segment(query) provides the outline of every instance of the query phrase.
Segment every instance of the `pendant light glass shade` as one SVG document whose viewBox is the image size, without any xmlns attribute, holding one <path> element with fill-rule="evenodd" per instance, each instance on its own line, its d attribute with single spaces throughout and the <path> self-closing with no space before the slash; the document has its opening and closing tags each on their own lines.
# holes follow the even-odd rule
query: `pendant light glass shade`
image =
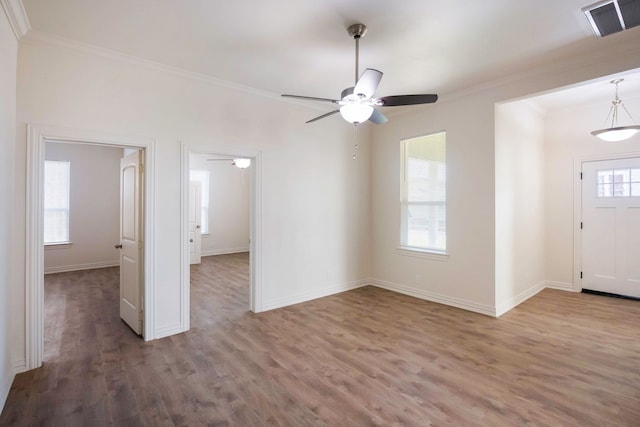
<svg viewBox="0 0 640 427">
<path fill-rule="evenodd" d="M 632 126 L 628 126 L 612 128 L 598 130 L 590 132 L 591 134 L 605 141 L 612 142 L 625 140 L 630 138 L 637 133 L 640 132 L 640 125 L 634 125 Z"/>
<path fill-rule="evenodd" d="M 605 141 L 612 142 L 625 140 L 630 138 L 640 131 L 640 125 L 636 125 L 634 119 L 624 105 L 618 94 L 618 84 L 625 79 L 615 79 L 610 82 L 616 86 L 615 93 L 615 97 L 613 101 L 608 115 L 605 121 L 605 126 L 611 117 L 610 127 L 592 131 L 591 134 Z M 634 124 L 626 126 L 617 126 L 618 122 L 618 108 L 620 105 Z"/>
<path fill-rule="evenodd" d="M 357 103 L 343 105 L 340 109 L 340 113 L 344 119 L 351 123 L 358 124 L 363 122 L 369 119 L 373 112 L 374 108 L 370 105 L 363 104 Z"/>
</svg>

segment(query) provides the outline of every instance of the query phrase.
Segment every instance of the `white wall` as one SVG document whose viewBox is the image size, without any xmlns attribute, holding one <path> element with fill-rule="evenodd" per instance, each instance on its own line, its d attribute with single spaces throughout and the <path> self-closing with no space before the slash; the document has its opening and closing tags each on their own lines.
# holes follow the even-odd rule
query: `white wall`
<svg viewBox="0 0 640 427">
<path fill-rule="evenodd" d="M 250 189 L 251 173 L 250 169 L 240 169 L 231 165 L 231 160 L 223 161 L 207 161 L 215 156 L 200 154 L 191 154 L 190 159 L 190 169 L 208 170 L 210 174 L 209 197 L 209 233 L 202 236 L 202 256 L 230 253 L 244 252 L 249 251 L 250 227 Z"/>
<path fill-rule="evenodd" d="M 504 303 L 540 279 L 539 240 L 531 236 L 525 237 L 518 234 L 513 244 L 520 253 L 511 264 L 527 267 L 518 274 L 516 287 L 496 285 L 496 250 L 505 253 L 504 247 L 496 247 L 496 238 L 505 243 L 503 234 L 496 235 L 496 155 L 501 159 L 502 153 L 496 153 L 495 104 L 524 97 L 622 71 L 638 68 L 640 64 L 640 31 L 631 30 L 601 39 L 585 39 L 568 50 L 558 51 L 554 61 L 536 64 L 522 73 L 482 86 L 443 96 L 436 104 L 414 109 L 377 128 L 373 136 L 372 175 L 373 276 L 376 285 L 426 299 L 496 316 L 505 309 Z M 397 248 L 399 241 L 399 142 L 404 139 L 441 130 L 447 131 L 447 227 L 449 260 L 443 261 L 405 256 Z M 527 241 L 536 240 L 536 261 L 522 263 L 522 251 Z M 537 135 L 530 147 L 537 157 L 535 163 L 540 166 Z M 519 199 L 509 206 L 519 212 L 528 204 Z M 536 213 L 536 229 L 540 227 L 540 218 Z M 501 278 L 509 267 L 501 267 Z"/>
<path fill-rule="evenodd" d="M 604 142 L 589 134 L 593 130 L 602 128 L 610 105 L 611 97 L 593 104 L 577 106 L 573 108 L 560 111 L 549 111 L 545 121 L 545 168 L 546 266 L 545 279 L 556 287 L 570 289 L 574 284 L 574 230 L 574 190 L 574 185 L 577 178 L 574 174 L 574 160 L 585 156 L 632 152 L 640 152 L 640 134 L 626 141 L 616 142 Z M 635 94 L 621 92 L 624 103 L 637 120 L 640 113 L 640 97 Z M 621 91 L 625 89 L 622 84 Z"/>
<path fill-rule="evenodd" d="M 353 128 L 338 117 L 310 125 L 303 123 L 319 111 L 299 104 L 284 102 L 277 96 L 239 90 L 201 76 L 171 71 L 107 53 L 94 54 L 83 48 L 27 39 L 21 42 L 18 69 L 18 138 L 16 180 L 19 188 L 15 226 L 20 237 L 15 243 L 15 253 L 24 254 L 25 215 L 24 206 L 26 123 L 32 123 L 152 138 L 156 140 L 154 217 L 157 231 L 153 255 L 155 259 L 155 331 L 174 331 L 180 324 L 180 233 L 181 141 L 194 151 L 230 153 L 262 152 L 262 172 L 257 181 L 262 191 L 261 209 L 262 267 L 259 272 L 263 288 L 261 304 L 264 310 L 363 285 L 370 274 L 369 176 L 370 166 L 369 132 L 366 126 L 360 130 L 359 160 L 352 160 Z M 16 348 L 24 350 L 24 313 L 20 313 Z M 16 270 L 24 272 L 24 255 L 16 262 Z M 24 308 L 24 289 L 15 305 Z"/>
<path fill-rule="evenodd" d="M 495 265 L 496 311 L 499 316 L 544 288 L 545 270 L 544 257 L 545 243 L 544 196 L 544 117 L 542 111 L 525 101 L 496 105 L 495 168 L 495 230 L 496 234 Z"/>
<path fill-rule="evenodd" d="M 14 377 L 14 360 L 12 352 L 12 289 L 14 268 L 12 261 L 15 249 L 12 243 L 14 194 L 14 156 L 16 136 L 16 74 L 18 43 L 5 14 L 0 8 L 0 165 L 0 197 L 2 201 L 0 205 L 0 412 L 3 408 L 10 387 Z"/>
<path fill-rule="evenodd" d="M 493 167 L 494 163 L 493 130 L 493 105 L 478 96 L 470 96 L 462 102 L 443 102 L 423 109 L 420 113 L 394 118 L 376 132 L 373 139 L 372 194 L 374 251 L 373 256 L 374 276 L 378 285 L 428 299 L 439 301 L 490 314 L 494 306 L 494 274 L 493 270 L 494 228 L 493 223 L 494 213 L 493 196 L 494 184 Z M 448 261 L 435 260 L 406 256 L 398 250 L 400 226 L 400 141 L 407 138 L 436 132 L 446 130 L 447 172 L 447 250 L 449 257 Z"/>
<path fill-rule="evenodd" d="M 114 246 L 119 242 L 119 178 L 120 162 L 124 149 L 85 144 L 74 144 L 47 142 L 45 158 L 49 160 L 70 161 L 70 210 L 69 237 L 72 245 L 52 246 L 45 246 L 44 257 L 45 273 L 105 267 L 119 265 L 119 252 Z"/>
</svg>

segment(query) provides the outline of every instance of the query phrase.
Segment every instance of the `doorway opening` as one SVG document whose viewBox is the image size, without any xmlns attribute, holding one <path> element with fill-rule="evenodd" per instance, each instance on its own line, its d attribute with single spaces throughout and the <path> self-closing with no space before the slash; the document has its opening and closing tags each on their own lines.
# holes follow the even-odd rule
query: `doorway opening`
<svg viewBox="0 0 640 427">
<path fill-rule="evenodd" d="M 228 283 L 233 282 L 234 290 L 227 289 L 245 302 L 246 311 L 261 312 L 261 295 L 259 283 L 260 251 L 259 215 L 260 197 L 259 179 L 260 173 L 260 153 L 225 153 L 194 150 L 183 144 L 182 225 L 183 243 L 182 247 L 183 289 L 187 294 L 183 299 L 185 303 L 190 304 L 192 272 L 195 278 L 216 271 L 229 275 L 232 279 L 223 279 Z M 185 304 L 183 323 L 190 322 L 190 305 Z"/>
<path fill-rule="evenodd" d="M 146 340 L 153 339 L 153 290 L 153 255 L 150 249 L 154 240 L 152 211 L 153 201 L 153 177 L 154 141 L 146 138 L 133 137 L 51 127 L 40 127 L 28 126 L 27 210 L 26 301 L 26 352 L 25 369 L 33 369 L 42 365 L 44 350 L 44 310 L 45 238 L 44 234 L 45 208 L 45 194 L 45 163 L 47 156 L 47 144 L 57 144 L 58 148 L 75 146 L 86 149 L 93 145 L 96 149 L 119 151 L 124 156 L 127 150 L 140 160 L 139 173 L 144 169 L 144 174 L 125 172 L 120 168 L 120 176 L 134 176 L 142 178 L 137 184 L 140 191 L 136 194 L 129 194 L 129 201 L 137 200 L 137 205 L 120 206 L 118 222 L 123 212 L 134 213 L 139 221 L 135 246 L 139 256 L 137 260 L 139 274 L 133 273 L 135 289 L 139 291 L 136 308 L 141 312 L 139 324 L 131 327 Z M 49 265 L 49 272 L 61 271 L 67 269 L 89 269 L 114 264 L 115 259 L 105 261 L 83 262 L 55 268 Z M 99 204 L 105 193 L 83 195 L 95 204 Z M 73 245 L 73 235 L 64 242 L 58 242 L 70 249 Z M 119 246 L 123 241 L 109 242 L 109 247 Z M 122 199 L 121 195 L 122 184 L 118 185 L 118 198 Z M 58 214 L 46 215 L 49 222 Z M 121 270 L 133 271 L 128 267 Z M 127 299 L 131 296 L 130 287 Z M 68 224 L 69 210 L 66 214 Z M 122 257 L 117 256 L 119 264 Z M 59 222 L 64 225 L 65 220 Z"/>
</svg>

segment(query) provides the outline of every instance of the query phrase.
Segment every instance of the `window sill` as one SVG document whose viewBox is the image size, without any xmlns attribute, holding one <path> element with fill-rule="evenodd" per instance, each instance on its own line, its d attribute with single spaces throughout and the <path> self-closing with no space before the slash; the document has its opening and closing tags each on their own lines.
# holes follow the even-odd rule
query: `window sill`
<svg viewBox="0 0 640 427">
<path fill-rule="evenodd" d="M 72 242 L 68 241 L 64 242 L 60 242 L 44 243 L 44 246 L 45 250 L 62 249 L 70 248 L 72 244 Z"/>
<path fill-rule="evenodd" d="M 401 246 L 396 249 L 399 255 L 412 257 L 426 259 L 434 260 L 444 262 L 448 261 L 449 257 L 447 253 L 423 249 L 419 248 Z"/>
</svg>

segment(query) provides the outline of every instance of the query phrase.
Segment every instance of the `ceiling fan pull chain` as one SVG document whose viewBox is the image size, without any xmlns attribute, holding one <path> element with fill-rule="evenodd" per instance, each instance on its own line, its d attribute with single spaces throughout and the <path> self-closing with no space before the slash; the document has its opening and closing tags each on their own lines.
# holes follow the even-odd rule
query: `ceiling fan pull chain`
<svg viewBox="0 0 640 427">
<path fill-rule="evenodd" d="M 357 159 L 358 142 L 357 135 L 357 130 L 358 126 L 356 125 L 354 125 L 354 141 L 353 154 L 352 159 L 355 160 Z"/>
</svg>

